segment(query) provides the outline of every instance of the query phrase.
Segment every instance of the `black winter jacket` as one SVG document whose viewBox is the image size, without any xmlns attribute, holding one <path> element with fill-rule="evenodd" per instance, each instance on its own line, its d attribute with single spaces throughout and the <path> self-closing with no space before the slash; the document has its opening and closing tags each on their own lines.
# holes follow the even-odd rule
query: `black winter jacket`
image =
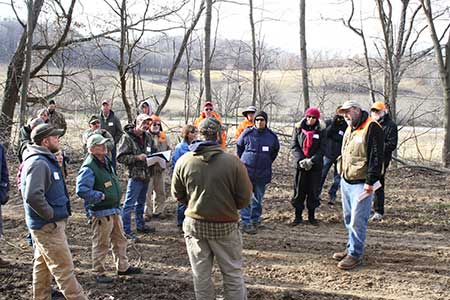
<svg viewBox="0 0 450 300">
<path fill-rule="evenodd" d="M 384 160 L 385 162 L 389 162 L 392 158 L 392 154 L 397 147 L 398 139 L 398 131 L 397 126 L 393 120 L 391 119 L 389 115 L 385 115 L 379 121 L 382 127 L 384 135 Z"/>
<path fill-rule="evenodd" d="M 339 119 L 335 116 L 334 118 L 325 121 L 326 125 L 324 136 L 325 143 L 324 150 L 324 154 L 328 159 L 332 160 L 336 160 L 341 154 L 342 143 L 344 134 L 347 127 L 348 126 L 344 119 Z"/>
</svg>

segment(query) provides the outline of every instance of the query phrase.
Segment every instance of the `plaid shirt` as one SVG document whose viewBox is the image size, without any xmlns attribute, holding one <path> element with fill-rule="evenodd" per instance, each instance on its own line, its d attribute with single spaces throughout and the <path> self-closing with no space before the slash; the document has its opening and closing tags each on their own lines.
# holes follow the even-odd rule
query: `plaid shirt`
<svg viewBox="0 0 450 300">
<path fill-rule="evenodd" d="M 198 238 L 211 239 L 220 239 L 228 235 L 234 231 L 238 229 L 238 223 L 236 222 L 218 223 L 220 222 L 210 222 L 199 220 L 194 219 L 186 216 L 183 225 L 183 230 L 185 234 L 193 236 Z"/>
</svg>

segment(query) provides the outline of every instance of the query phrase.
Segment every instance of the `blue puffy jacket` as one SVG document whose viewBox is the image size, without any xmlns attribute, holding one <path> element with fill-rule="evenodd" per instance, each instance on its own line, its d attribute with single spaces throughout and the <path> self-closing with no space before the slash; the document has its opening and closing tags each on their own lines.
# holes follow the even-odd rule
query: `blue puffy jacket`
<svg viewBox="0 0 450 300">
<path fill-rule="evenodd" d="M 249 127 L 242 133 L 237 142 L 237 154 L 246 167 L 250 178 L 253 183 L 257 183 L 266 184 L 270 183 L 272 176 L 272 164 L 278 154 L 280 146 L 276 134 L 267 128 L 261 130 L 254 127 Z"/>
</svg>

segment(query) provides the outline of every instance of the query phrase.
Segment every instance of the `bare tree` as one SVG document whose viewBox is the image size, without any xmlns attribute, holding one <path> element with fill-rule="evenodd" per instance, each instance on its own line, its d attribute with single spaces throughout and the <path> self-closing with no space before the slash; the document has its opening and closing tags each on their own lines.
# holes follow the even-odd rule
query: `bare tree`
<svg viewBox="0 0 450 300">
<path fill-rule="evenodd" d="M 307 60 L 306 37 L 306 26 L 305 17 L 306 13 L 305 4 L 305 0 L 300 0 L 300 12 L 299 16 L 300 38 L 300 50 L 301 64 L 302 82 L 302 86 L 304 105 L 305 109 L 310 106 L 309 92 L 308 83 L 308 69 Z"/>
<path fill-rule="evenodd" d="M 257 101 L 257 70 L 258 72 L 257 63 L 256 42 L 255 25 L 253 15 L 253 0 L 249 0 L 249 18 L 251 31 L 252 43 L 252 72 L 253 76 L 252 89 L 252 105 L 255 106 Z"/>
<path fill-rule="evenodd" d="M 423 11 L 427 20 L 433 45 L 439 72 L 439 76 L 443 91 L 444 117 L 444 142 L 442 156 L 442 162 L 445 167 L 450 167 L 450 34 L 449 32 L 446 43 L 441 46 L 440 42 L 448 31 L 450 24 L 446 27 L 441 37 L 439 38 L 437 33 L 432 10 L 431 1 L 429 0 L 421 0 Z"/>
<path fill-rule="evenodd" d="M 206 0 L 206 14 L 205 18 L 204 39 L 204 79 L 205 95 L 206 101 L 212 101 L 211 86 L 210 68 L 211 64 L 211 28 L 212 12 L 212 8 L 213 0 Z"/>
</svg>

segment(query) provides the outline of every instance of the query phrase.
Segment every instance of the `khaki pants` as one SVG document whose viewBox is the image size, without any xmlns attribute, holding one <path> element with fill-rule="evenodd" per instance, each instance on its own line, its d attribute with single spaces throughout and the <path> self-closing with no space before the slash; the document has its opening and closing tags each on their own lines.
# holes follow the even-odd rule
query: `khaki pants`
<svg viewBox="0 0 450 300">
<path fill-rule="evenodd" d="M 92 222 L 93 235 L 92 240 L 92 251 L 93 271 L 99 275 L 105 272 L 104 262 L 111 246 L 116 269 L 116 270 L 121 271 L 127 270 L 129 266 L 128 259 L 126 254 L 127 250 L 127 241 L 124 233 L 122 221 L 120 215 L 109 215 L 111 216 L 99 217 L 93 217 Z"/>
<path fill-rule="evenodd" d="M 150 217 L 154 214 L 158 215 L 163 213 L 165 208 L 166 195 L 164 183 L 165 171 L 159 172 L 154 174 L 150 179 L 147 194 L 145 211 L 145 215 Z M 153 190 L 154 192 L 155 195 L 153 195 Z"/>
<path fill-rule="evenodd" d="M 211 276 L 214 258 L 216 259 L 223 277 L 224 300 L 247 300 L 247 294 L 243 277 L 242 256 L 242 242 L 239 230 L 235 230 L 227 236 L 221 239 L 201 239 L 188 235 L 185 236 L 186 246 L 193 274 L 195 295 L 197 300 L 216 300 L 214 288 Z"/>
<path fill-rule="evenodd" d="M 44 225 L 41 229 L 35 230 L 31 229 L 31 234 L 34 244 L 35 250 L 34 255 L 33 278 L 33 299 L 38 300 L 51 300 L 51 281 L 53 276 L 59 288 L 67 300 L 83 300 L 87 299 L 80 284 L 75 277 L 73 261 L 65 233 L 66 220 L 57 222 Z"/>
</svg>

